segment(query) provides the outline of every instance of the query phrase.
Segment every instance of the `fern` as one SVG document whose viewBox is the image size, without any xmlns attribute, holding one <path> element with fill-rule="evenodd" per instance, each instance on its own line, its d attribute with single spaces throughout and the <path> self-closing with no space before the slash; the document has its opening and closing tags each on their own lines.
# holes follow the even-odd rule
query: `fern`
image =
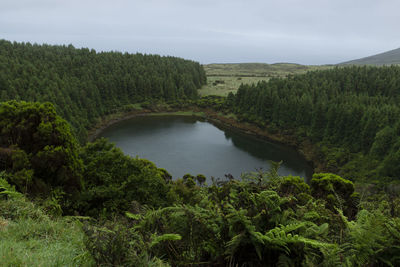
<svg viewBox="0 0 400 267">
<path fill-rule="evenodd" d="M 322 237 L 326 238 L 329 232 L 329 224 L 327 223 L 325 223 L 319 226 L 315 224 L 309 222 L 308 224 L 311 225 L 306 230 L 306 236 L 309 237 L 317 237 L 321 238 Z"/>
<path fill-rule="evenodd" d="M 15 187 L 10 185 L 3 177 L 6 175 L 4 171 L 2 172 L 0 172 L 0 196 L 5 196 L 9 198 L 21 198 L 23 195 L 15 190 Z"/>
<path fill-rule="evenodd" d="M 291 258 L 284 254 L 281 254 L 278 259 L 278 261 L 276 265 L 278 267 L 289 267 L 296 266 L 292 258 Z"/>
<path fill-rule="evenodd" d="M 295 223 L 284 226 L 285 225 L 281 225 L 270 230 L 263 236 L 264 243 L 283 251 L 287 254 L 291 253 L 290 252 L 289 244 L 296 244 L 300 243 L 305 245 L 310 246 L 316 249 L 328 249 L 332 247 L 332 244 L 323 242 L 316 240 L 304 237 L 300 235 L 291 233 L 305 227 L 307 223 L 302 222 L 300 223 Z"/>
<path fill-rule="evenodd" d="M 160 208 L 155 210 L 149 210 L 143 215 L 142 220 L 133 228 L 138 229 L 147 229 L 157 227 L 157 223 L 158 224 L 160 219 L 167 217 L 166 214 L 174 212 L 180 212 L 182 211 L 182 207 L 178 205 L 177 206 L 173 206 L 164 208 Z"/>
<path fill-rule="evenodd" d="M 278 162 L 272 161 L 269 160 L 268 162 L 270 165 L 270 169 L 266 172 L 265 172 L 261 169 L 260 169 L 256 172 L 251 172 L 242 174 L 241 178 L 243 182 L 251 183 L 255 183 L 259 186 L 264 186 L 268 184 L 270 188 L 276 188 L 279 184 L 281 180 L 281 176 L 277 173 L 282 163 L 282 161 Z"/>
<path fill-rule="evenodd" d="M 349 222 L 343 215 L 343 220 L 347 226 L 347 235 L 346 243 L 342 244 L 341 246 L 350 262 L 354 264 L 364 265 L 381 264 L 385 264 L 391 266 L 397 266 L 400 262 L 400 243 L 399 239 L 400 235 L 400 226 L 397 220 L 393 219 L 390 219 L 379 210 L 375 210 L 371 212 L 366 210 L 361 210 L 357 216 L 357 220 Z"/>
<path fill-rule="evenodd" d="M 349 264 L 346 264 L 342 262 L 343 249 L 339 246 L 336 243 L 328 248 L 323 246 L 320 250 L 324 256 L 323 259 L 321 266 L 329 267 L 344 266 L 349 266 Z"/>
<path fill-rule="evenodd" d="M 125 215 L 129 218 L 135 220 L 139 220 L 143 218 L 144 217 L 140 214 L 135 214 L 128 212 L 126 212 Z"/>
<path fill-rule="evenodd" d="M 180 240 L 183 238 L 178 234 L 165 234 L 158 236 L 154 235 L 152 236 L 152 240 L 150 244 L 150 248 L 156 245 L 157 245 L 162 242 L 169 241 L 175 241 Z"/>
</svg>

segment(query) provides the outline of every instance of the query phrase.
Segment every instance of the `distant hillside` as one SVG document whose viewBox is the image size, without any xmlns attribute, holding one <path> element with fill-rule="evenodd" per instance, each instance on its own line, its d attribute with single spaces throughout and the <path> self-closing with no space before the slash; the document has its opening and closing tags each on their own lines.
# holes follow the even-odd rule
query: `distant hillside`
<svg viewBox="0 0 400 267">
<path fill-rule="evenodd" d="M 321 68 L 323 66 L 309 66 L 291 63 L 277 63 L 273 64 L 259 63 L 230 63 L 228 64 L 209 64 L 204 66 L 207 76 L 227 76 L 250 77 L 284 77 L 290 74 L 294 74 L 305 73 L 310 70 L 317 68 Z"/>
<path fill-rule="evenodd" d="M 273 64 L 259 63 L 226 63 L 224 64 L 209 64 L 203 66 L 207 76 L 207 85 L 203 86 L 199 92 L 201 96 L 210 95 L 214 95 L 227 96 L 230 92 L 235 93 L 241 84 L 255 84 L 261 81 L 266 81 L 274 77 L 278 77 L 283 78 L 295 74 L 306 74 L 308 71 L 326 69 L 332 68 L 332 65 L 316 66 L 310 66 L 291 63 L 277 63 Z"/>
<path fill-rule="evenodd" d="M 382 53 L 367 57 L 341 63 L 338 65 L 385 65 L 400 64 L 400 48 Z"/>
</svg>

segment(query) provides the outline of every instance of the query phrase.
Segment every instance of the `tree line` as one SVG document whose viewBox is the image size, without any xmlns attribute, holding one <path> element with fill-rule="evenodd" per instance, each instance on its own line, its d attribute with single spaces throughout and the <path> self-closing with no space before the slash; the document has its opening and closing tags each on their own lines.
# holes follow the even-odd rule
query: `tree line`
<svg viewBox="0 0 400 267">
<path fill-rule="evenodd" d="M 234 112 L 242 119 L 255 123 L 272 131 L 282 130 L 289 131 L 300 139 L 308 138 L 321 148 L 321 152 L 326 159 L 326 164 L 336 171 L 339 166 L 342 172 L 353 178 L 367 177 L 372 178 L 377 176 L 395 178 L 400 178 L 400 119 L 400 67 L 396 66 L 384 67 L 354 67 L 309 72 L 303 75 L 290 76 L 286 79 L 273 78 L 267 82 L 263 81 L 252 85 L 241 85 L 236 94 L 229 95 L 224 106 Z"/>
<path fill-rule="evenodd" d="M 82 140 L 86 135 L 86 129 L 95 123 L 96 119 L 130 106 L 136 103 L 154 100 L 173 101 L 179 99 L 197 99 L 197 89 L 206 83 L 205 72 L 199 63 L 174 57 L 163 57 L 156 55 L 133 54 L 116 52 L 98 52 L 86 48 L 76 49 L 72 45 L 66 46 L 40 45 L 36 44 L 11 42 L 4 40 L 0 40 L 0 101 L 17 100 L 44 102 L 50 102 L 54 104 L 58 113 L 70 123 L 77 134 Z"/>
</svg>

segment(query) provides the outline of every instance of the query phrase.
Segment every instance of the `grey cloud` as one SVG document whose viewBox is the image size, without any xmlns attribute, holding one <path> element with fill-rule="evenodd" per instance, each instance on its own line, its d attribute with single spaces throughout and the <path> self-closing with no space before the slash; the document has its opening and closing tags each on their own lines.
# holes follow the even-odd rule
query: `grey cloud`
<svg viewBox="0 0 400 267">
<path fill-rule="evenodd" d="M 115 50 L 131 52 L 153 53 L 178 56 L 196 60 L 203 63 L 220 62 L 294 62 L 306 64 L 318 64 L 335 63 L 400 47 L 399 15 L 400 1 L 390 0 L 335 0 L 275 0 L 213 0 L 196 1 L 192 0 L 106 0 L 69 0 L 1 0 L 0 5 L 0 38 L 19 41 L 56 44 L 72 44 L 78 47 L 89 47 L 98 50 Z"/>
</svg>

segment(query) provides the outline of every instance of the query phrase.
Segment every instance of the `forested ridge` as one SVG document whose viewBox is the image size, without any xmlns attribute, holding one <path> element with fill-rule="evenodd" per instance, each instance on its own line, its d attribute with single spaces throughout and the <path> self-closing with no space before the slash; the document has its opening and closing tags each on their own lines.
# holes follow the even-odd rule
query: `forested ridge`
<svg viewBox="0 0 400 267">
<path fill-rule="evenodd" d="M 310 72 L 303 75 L 292 76 L 285 79 L 272 79 L 267 82 L 261 82 L 255 85 L 242 85 L 235 95 L 229 95 L 227 101 L 231 110 L 243 119 L 255 123 L 272 131 L 283 129 L 290 132 L 300 139 L 308 138 L 316 145 L 320 147 L 322 155 L 326 160 L 326 167 L 336 172 L 340 171 L 349 178 L 363 178 L 374 179 L 388 177 L 392 179 L 400 177 L 400 119 L 400 67 L 392 66 L 390 67 L 355 67 L 337 68 L 330 70 Z"/>
<path fill-rule="evenodd" d="M 204 72 L 198 63 L 175 58 L 115 53 L 100 53 L 71 47 L 22 44 L 1 41 L 1 100 L 0 105 L 0 260 L 6 266 L 291 266 L 400 266 L 400 199 L 394 182 L 390 192 L 380 183 L 359 187 L 351 181 L 332 173 L 315 173 L 308 185 L 302 177 L 278 176 L 279 163 L 272 163 L 271 170 L 246 173 L 238 180 L 227 174 L 224 180 L 214 179 L 208 184 L 202 174 L 187 174 L 173 181 L 169 172 L 144 159 L 131 158 L 104 139 L 83 143 L 77 141 L 97 118 L 146 101 L 169 102 L 176 106 L 210 108 L 226 115 L 233 113 L 238 120 L 252 123 L 270 131 L 287 132 L 300 140 L 311 140 L 320 150 L 328 168 L 351 179 L 396 180 L 398 176 L 399 136 L 398 108 L 399 92 L 399 67 L 347 68 L 315 72 L 240 87 L 235 96 L 197 98 L 196 90 L 205 80 Z M 135 75 L 147 77 L 143 87 L 133 82 L 141 79 Z M 159 84 L 174 83 L 176 87 L 157 87 L 154 78 Z M 127 88 L 121 81 L 133 81 Z M 169 93 L 163 88 L 174 88 Z"/>
<path fill-rule="evenodd" d="M 61 116 L 71 123 L 81 139 L 85 137 L 87 128 L 93 125 L 97 120 L 105 115 L 124 109 L 129 109 L 130 105 L 155 99 L 163 100 L 192 99 L 197 98 L 197 89 L 206 82 L 205 72 L 199 63 L 174 57 L 163 57 L 155 55 L 132 54 L 116 52 L 98 52 L 86 48 L 76 49 L 72 45 L 66 46 L 41 45 L 26 43 L 11 42 L 4 40 L 0 40 L 0 101 L 17 100 L 48 102 L 53 103 Z"/>
</svg>

